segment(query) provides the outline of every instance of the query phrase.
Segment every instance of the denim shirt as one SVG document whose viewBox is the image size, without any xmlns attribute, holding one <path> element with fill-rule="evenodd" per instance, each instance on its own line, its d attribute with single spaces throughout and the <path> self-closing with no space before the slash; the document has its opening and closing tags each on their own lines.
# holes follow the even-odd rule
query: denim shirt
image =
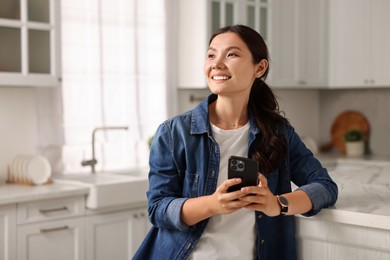
<svg viewBox="0 0 390 260">
<path fill-rule="evenodd" d="M 193 110 L 177 116 L 161 124 L 155 134 L 150 153 L 149 189 L 147 193 L 149 218 L 153 226 L 132 259 L 186 259 L 201 236 L 209 220 L 207 219 L 192 226 L 185 225 L 181 219 L 181 209 L 186 199 L 213 194 L 216 190 L 219 171 L 220 150 L 212 135 L 208 114 L 208 105 L 216 100 L 217 96 L 212 94 Z M 327 171 L 306 147 L 290 125 L 286 125 L 284 133 L 288 146 L 288 150 L 283 165 L 278 169 L 266 175 L 269 188 L 275 195 L 291 192 L 290 180 L 309 195 L 313 205 L 313 209 L 304 215 L 309 216 L 317 214 L 322 208 L 334 205 L 337 199 L 338 191 L 337 186 L 328 175 Z M 295 221 L 294 216 L 285 216 L 269 217 L 262 213 L 255 211 L 254 216 L 256 220 L 257 238 L 257 258 L 262 260 L 271 259 L 296 259 L 295 228 Z M 250 112 L 249 149 L 248 157 L 250 157 L 253 141 L 261 133 Z"/>
</svg>

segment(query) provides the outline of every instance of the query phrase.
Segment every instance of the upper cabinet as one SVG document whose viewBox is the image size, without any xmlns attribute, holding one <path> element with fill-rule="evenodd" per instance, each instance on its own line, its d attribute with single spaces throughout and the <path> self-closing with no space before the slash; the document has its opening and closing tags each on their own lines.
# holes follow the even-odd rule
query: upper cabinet
<svg viewBox="0 0 390 260">
<path fill-rule="evenodd" d="M 271 53 L 271 75 L 270 79 L 271 85 L 275 87 L 296 88 L 355 88 L 390 87 L 390 75 L 388 71 L 390 67 L 390 31 L 386 29 L 390 24 L 388 14 L 390 10 L 390 1 L 382 0 L 294 0 L 290 1 L 272 0 L 272 43 L 270 47 Z"/>
<path fill-rule="evenodd" d="M 269 15 L 269 5 L 268 0 L 180 0 L 178 3 L 178 25 L 177 46 L 178 50 L 177 55 L 177 84 L 179 88 L 207 88 L 207 83 L 203 71 L 203 66 L 206 56 L 209 38 L 215 30 L 226 25 L 243 24 L 250 26 L 260 32 L 267 41 L 270 28 L 268 23 Z"/>
<path fill-rule="evenodd" d="M 328 86 L 333 87 L 390 87 L 390 32 L 388 29 L 390 26 L 390 1 L 386 0 L 333 0 L 329 2 L 329 14 L 327 15 L 329 23 L 329 75 Z"/>
<path fill-rule="evenodd" d="M 57 86 L 60 82 L 60 63 L 59 59 L 60 55 L 59 45 L 60 41 L 59 22 L 59 0 L 1 0 L 0 17 L 0 86 Z"/>
<path fill-rule="evenodd" d="M 325 34 L 325 25 L 323 19 L 324 15 L 323 11 L 326 6 L 325 1 L 315 0 L 291 0 L 287 1 L 281 0 L 272 0 L 272 40 L 269 45 L 270 55 L 270 69 L 269 82 L 272 87 L 306 88 L 311 87 L 324 86 L 326 79 L 325 62 L 327 58 L 326 53 L 326 44 L 327 38 Z"/>
</svg>

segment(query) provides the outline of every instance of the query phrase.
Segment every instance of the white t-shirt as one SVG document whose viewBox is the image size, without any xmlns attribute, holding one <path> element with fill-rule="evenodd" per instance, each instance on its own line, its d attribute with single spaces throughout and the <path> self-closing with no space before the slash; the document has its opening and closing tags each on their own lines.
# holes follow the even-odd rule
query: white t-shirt
<svg viewBox="0 0 390 260">
<path fill-rule="evenodd" d="M 238 259 L 242 260 L 249 259 L 254 259 L 256 254 L 256 240 L 255 217 L 254 212 L 245 209 L 241 209 L 231 214 L 219 215 L 211 217 L 205 230 L 189 258 L 192 260 L 217 259 Z M 247 157 L 248 151 L 248 147 L 249 129 L 250 125 L 249 122 L 244 126 L 234 130 L 224 130 L 212 125 L 212 132 L 215 139 L 219 146 L 221 156 L 218 180 L 218 186 L 227 179 L 228 159 L 231 155 Z"/>
</svg>

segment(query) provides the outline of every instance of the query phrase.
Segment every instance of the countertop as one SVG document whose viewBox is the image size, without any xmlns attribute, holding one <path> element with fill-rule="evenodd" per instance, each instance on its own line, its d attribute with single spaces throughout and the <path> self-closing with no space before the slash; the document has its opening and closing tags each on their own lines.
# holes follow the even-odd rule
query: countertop
<svg viewBox="0 0 390 260">
<path fill-rule="evenodd" d="M 53 183 L 49 184 L 35 186 L 31 185 L 11 184 L 0 184 L 0 205 L 15 203 L 19 203 L 45 199 L 60 198 L 70 196 L 87 195 L 89 191 L 88 187 L 84 187 L 79 185 L 64 184 L 58 183 Z"/>
<path fill-rule="evenodd" d="M 323 210 L 317 215 L 312 217 L 328 221 L 390 230 L 390 161 L 386 160 L 379 160 L 371 158 L 339 158 L 337 159 L 329 157 L 318 157 L 328 170 L 330 175 L 338 185 L 339 191 L 339 196 L 335 206 Z"/>
<path fill-rule="evenodd" d="M 339 196 L 335 206 L 328 208 L 322 210 L 317 216 L 310 217 L 328 221 L 390 230 L 390 160 L 383 160 L 370 157 L 358 159 L 344 158 L 319 155 L 318 157 L 323 164 L 328 170 L 330 175 L 338 185 L 339 189 Z M 57 198 L 76 195 L 88 195 L 90 189 L 84 186 L 65 183 L 54 183 L 49 185 L 33 186 L 24 185 L 6 184 L 0 184 L 0 205 L 38 200 L 43 199 Z"/>
</svg>

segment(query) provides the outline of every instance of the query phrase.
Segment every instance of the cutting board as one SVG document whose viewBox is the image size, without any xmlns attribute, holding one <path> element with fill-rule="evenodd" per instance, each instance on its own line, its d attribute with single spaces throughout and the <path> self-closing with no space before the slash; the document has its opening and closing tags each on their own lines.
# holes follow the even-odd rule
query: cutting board
<svg viewBox="0 0 390 260">
<path fill-rule="evenodd" d="M 346 132 L 353 129 L 362 131 L 365 136 L 365 140 L 369 141 L 368 140 L 370 132 L 369 122 L 365 116 L 361 113 L 357 111 L 349 110 L 343 112 L 336 117 L 332 125 L 331 130 L 331 141 L 328 143 L 322 146 L 321 151 L 327 151 L 335 147 L 341 154 L 345 154 L 346 152 L 345 144 L 344 140 L 344 136 Z"/>
</svg>

